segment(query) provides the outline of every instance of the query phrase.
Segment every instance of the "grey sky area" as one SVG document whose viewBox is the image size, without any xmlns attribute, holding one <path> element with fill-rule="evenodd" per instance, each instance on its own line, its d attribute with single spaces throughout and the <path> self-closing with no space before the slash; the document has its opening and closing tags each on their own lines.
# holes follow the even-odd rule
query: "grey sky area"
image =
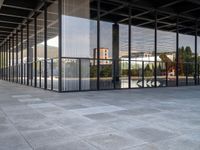
<svg viewBox="0 0 200 150">
<path fill-rule="evenodd" d="M 78 49 L 82 49 L 81 53 L 89 50 L 88 49 L 92 50 L 97 47 L 97 25 L 96 21 L 92 21 L 87 19 L 69 16 L 65 16 L 63 19 L 65 29 L 64 32 L 64 39 L 67 39 L 63 47 L 69 49 L 73 49 L 79 53 L 80 53 Z M 154 51 L 154 29 L 143 28 L 134 26 L 132 26 L 131 41 L 132 51 Z M 158 52 L 171 52 L 176 50 L 176 34 L 171 32 L 162 31 L 158 31 Z M 112 55 L 112 27 L 113 23 L 101 21 L 100 24 L 100 48 L 109 48 L 109 54 Z M 124 25 L 120 24 L 119 28 L 120 40 L 120 51 L 128 51 L 128 25 Z M 184 35 L 180 34 L 179 43 L 179 47 L 185 46 L 190 46 L 194 53 L 194 44 L 195 40 L 194 36 Z M 198 36 L 198 43 L 200 43 L 200 39 Z M 80 44 L 77 44 L 77 40 L 78 42 Z M 200 49 L 197 50 L 200 52 Z"/>
</svg>

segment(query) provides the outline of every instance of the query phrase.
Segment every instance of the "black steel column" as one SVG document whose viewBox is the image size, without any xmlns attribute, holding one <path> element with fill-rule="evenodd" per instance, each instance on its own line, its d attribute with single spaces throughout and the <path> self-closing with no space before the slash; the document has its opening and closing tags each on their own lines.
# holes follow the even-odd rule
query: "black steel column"
<svg viewBox="0 0 200 150">
<path fill-rule="evenodd" d="M 41 66 L 41 61 L 39 61 L 39 66 L 40 70 L 39 68 L 40 75 L 39 80 L 39 86 L 41 89 L 41 68 L 42 64 Z"/>
<path fill-rule="evenodd" d="M 4 63 L 3 58 L 4 53 L 3 49 L 3 45 L 1 45 L 0 50 L 1 55 L 0 59 L 0 63 L 1 73 L 1 77 L 0 78 L 3 79 L 3 61 Z"/>
<path fill-rule="evenodd" d="M 1 79 L 5 79 L 5 68 L 6 70 L 5 61 L 5 50 L 6 52 L 5 47 L 5 43 L 6 45 L 5 41 L 1 47 Z"/>
<path fill-rule="evenodd" d="M 15 75 L 14 71 L 15 73 L 14 68 L 14 52 L 15 54 L 14 49 L 14 33 L 12 36 L 12 82 L 14 82 Z"/>
<path fill-rule="evenodd" d="M 198 76 L 197 79 L 197 83 L 199 86 L 199 70 L 200 72 L 199 67 L 200 67 L 198 62 L 197 67 Z"/>
<path fill-rule="evenodd" d="M 11 73 L 10 69 L 11 65 L 10 67 L 11 63 L 11 41 L 9 36 L 9 49 L 8 47 L 9 53 L 9 78 L 8 76 L 10 82 L 10 76 L 11 78 L 10 73 Z"/>
<path fill-rule="evenodd" d="M 142 61 L 142 88 L 144 88 L 144 61 Z"/>
<path fill-rule="evenodd" d="M 166 87 L 168 87 L 168 62 L 165 63 L 166 69 Z"/>
<path fill-rule="evenodd" d="M 5 77 L 5 68 L 6 70 L 5 65 L 5 43 L 3 43 L 3 45 L 1 47 L 1 79 L 3 79 L 4 81 Z"/>
<path fill-rule="evenodd" d="M 97 9 L 98 9 L 97 12 L 97 90 L 101 89 L 100 88 L 100 82 L 99 84 L 100 80 L 100 18 L 101 20 L 100 16 L 101 2 L 101 0 L 98 0 Z"/>
<path fill-rule="evenodd" d="M 6 76 L 6 42 L 4 42 L 4 44 L 2 46 L 3 53 L 2 54 L 2 59 L 1 63 L 2 71 L 2 79 L 5 80 L 6 79 L 5 74 Z"/>
<path fill-rule="evenodd" d="M 4 58 L 5 52 L 5 44 L 4 42 L 1 46 L 1 58 L 0 62 L 1 74 L 1 79 L 4 79 L 5 71 L 5 64 L 4 66 L 5 62 L 5 56 Z"/>
<path fill-rule="evenodd" d="M 179 67 L 179 23 L 178 25 L 179 21 L 179 17 L 177 15 L 176 29 L 176 86 L 179 86 L 179 69 L 178 71 Z"/>
<path fill-rule="evenodd" d="M 37 17 L 35 17 L 34 20 L 34 46 L 35 50 L 34 48 L 34 53 L 35 59 L 34 57 L 35 71 L 35 75 L 33 76 L 35 76 L 34 80 L 35 78 L 34 82 L 34 86 L 37 87 Z"/>
<path fill-rule="evenodd" d="M 4 42 L 1 46 L 1 52 L 0 50 L 1 54 L 0 66 L 1 70 L 1 79 L 3 80 L 4 79 L 5 65 L 4 66 L 5 62 L 5 56 L 4 58 L 5 50 L 5 44 Z"/>
<path fill-rule="evenodd" d="M 5 80 L 8 78 L 6 77 L 7 71 L 7 54 L 6 56 L 7 52 L 7 40 L 4 44 L 4 54 L 3 58 L 4 62 L 4 66 L 3 79 Z"/>
<path fill-rule="evenodd" d="M 29 70 L 30 66 L 30 63 L 29 65 L 30 61 L 30 55 L 29 42 L 29 22 L 27 22 L 27 27 L 26 25 L 27 29 L 27 70 L 26 74 L 27 78 L 27 85 L 29 85 L 29 72 L 30 68 Z"/>
<path fill-rule="evenodd" d="M 82 73 L 81 63 L 81 59 L 77 59 L 79 60 L 78 64 L 79 62 L 79 91 L 83 90 L 82 89 L 82 85 L 81 80 L 82 82 L 82 78 L 81 71 Z"/>
<path fill-rule="evenodd" d="M 1 63 L 2 61 L 1 66 L 3 67 L 2 72 L 2 80 L 3 78 L 5 81 L 6 77 L 5 79 L 6 71 L 6 42 L 4 42 L 4 44 L 2 46 L 3 53 L 2 55 L 2 59 Z"/>
<path fill-rule="evenodd" d="M 119 84 L 119 24 L 115 23 L 114 23 L 112 27 L 112 46 L 113 50 L 112 51 L 113 65 L 112 69 L 113 67 L 113 74 L 112 72 L 113 78 L 114 90 L 116 87 L 120 87 L 118 86 Z M 116 84 L 117 82 L 117 86 Z"/>
<path fill-rule="evenodd" d="M 8 59 L 7 58 L 8 54 L 7 56 L 7 40 L 4 44 L 4 53 L 3 58 L 4 62 L 4 66 L 3 79 L 6 80 L 7 78 L 7 68 L 8 70 L 7 63 Z"/>
<path fill-rule="evenodd" d="M 154 62 L 155 60 L 154 65 L 154 79 L 155 83 L 154 86 L 157 87 L 157 11 L 155 11 L 155 28 L 154 39 L 155 37 L 154 42 L 154 49 L 155 47 L 154 51 L 155 59 Z"/>
<path fill-rule="evenodd" d="M 18 84 L 18 51 L 19 53 L 18 46 L 18 29 L 16 32 L 16 81 Z"/>
<path fill-rule="evenodd" d="M 197 59 L 198 55 L 197 51 L 198 45 L 197 46 L 198 42 L 197 44 L 198 30 L 198 25 L 196 21 L 195 32 L 195 85 L 197 85 L 197 73 L 198 75 L 197 68 L 198 60 Z"/>
<path fill-rule="evenodd" d="M 129 8 L 129 25 L 128 29 L 129 27 L 128 32 L 128 88 L 131 88 L 131 35 L 132 29 L 131 31 L 132 20 L 131 15 L 132 17 L 132 10 L 130 5 Z"/>
<path fill-rule="evenodd" d="M 5 69 L 4 70 L 4 80 L 7 80 L 8 69 L 7 71 L 8 67 L 8 52 L 7 47 L 8 49 L 7 43 L 7 39 L 4 45 L 4 60 L 5 64 L 4 65 Z"/>
<path fill-rule="evenodd" d="M 185 62 L 185 67 L 186 71 L 185 69 L 186 75 L 186 84 L 188 87 L 188 62 Z"/>
<path fill-rule="evenodd" d="M 58 0 L 58 18 L 59 16 L 58 20 L 59 26 L 58 24 L 59 32 L 59 41 L 58 56 L 58 91 L 61 92 L 62 92 L 62 0 Z"/>
<path fill-rule="evenodd" d="M 5 75 L 6 77 L 6 43 L 5 41 L 1 48 L 3 50 L 2 57 L 1 65 L 2 71 L 2 79 L 5 80 L 6 79 Z"/>
<path fill-rule="evenodd" d="M 1 66 L 0 64 L 1 68 L 1 78 L 3 81 L 4 77 L 4 67 L 5 69 L 4 64 L 5 63 L 4 56 L 4 47 L 5 43 L 4 42 L 1 46 L 1 61 L 0 59 Z"/>
<path fill-rule="evenodd" d="M 8 70 L 7 72 L 8 64 L 8 57 L 7 44 L 7 39 L 6 42 L 4 44 L 4 63 L 5 61 L 4 68 L 5 66 L 4 73 L 4 80 L 7 80 L 7 74 Z"/>
<path fill-rule="evenodd" d="M 1 45 L 0 48 L 0 79 L 4 78 L 3 77 L 3 64 L 2 66 L 3 60 L 3 56 L 4 54 L 3 49 L 3 45 Z"/>
<path fill-rule="evenodd" d="M 45 5 L 44 14 L 44 89 L 47 89 L 47 5 Z"/>
<path fill-rule="evenodd" d="M 0 48 L 1 56 L 0 61 L 1 75 L 1 79 L 4 79 L 4 67 L 5 69 L 4 64 L 5 62 L 4 57 L 4 53 L 5 51 L 4 50 L 5 46 L 4 48 L 5 43 L 3 43 Z"/>
<path fill-rule="evenodd" d="M 21 27 L 21 84 L 23 84 L 23 27 Z"/>
<path fill-rule="evenodd" d="M 2 46 L 1 44 L 1 79 L 4 79 L 5 73 L 5 44 L 4 42 Z"/>
<path fill-rule="evenodd" d="M 53 80 L 54 72 L 53 71 L 54 67 L 53 69 L 54 63 L 54 59 L 51 59 L 51 90 L 53 90 L 53 85 L 54 87 Z"/>
<path fill-rule="evenodd" d="M 3 79 L 6 80 L 7 78 L 6 73 L 7 75 L 7 40 L 4 44 L 4 57 L 3 55 L 4 62 L 4 66 Z"/>
<path fill-rule="evenodd" d="M 33 79 L 32 81 L 33 77 L 33 62 L 31 60 L 30 64 L 30 68 L 31 68 L 30 72 L 31 78 L 30 76 L 31 82 L 31 87 L 33 84 Z"/>
<path fill-rule="evenodd" d="M 1 74 L 0 79 L 4 78 L 3 77 L 3 64 L 2 66 L 3 60 L 3 53 L 4 55 L 3 49 L 3 45 L 1 45 L 0 48 L 0 55 L 1 53 L 0 58 L 0 67 L 1 71 L 0 72 Z"/>
<path fill-rule="evenodd" d="M 8 59 L 7 58 L 7 40 L 4 44 L 3 49 L 4 50 L 3 57 L 3 63 L 4 61 L 3 66 L 4 64 L 3 68 L 4 66 L 3 73 L 3 79 L 6 80 L 7 78 L 6 73 L 7 75 L 7 67 L 8 69 L 7 64 Z"/>
</svg>

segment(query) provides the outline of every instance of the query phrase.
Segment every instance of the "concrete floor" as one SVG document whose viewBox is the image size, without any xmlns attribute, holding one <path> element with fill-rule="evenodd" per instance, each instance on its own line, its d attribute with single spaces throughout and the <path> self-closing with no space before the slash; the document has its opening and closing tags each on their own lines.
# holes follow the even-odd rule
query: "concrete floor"
<svg viewBox="0 0 200 150">
<path fill-rule="evenodd" d="M 0 80 L 0 150 L 91 150 L 200 150 L 200 86 L 194 87 L 166 88 L 111 91 L 88 92 L 76 93 L 66 93 L 60 94 L 6 82 Z"/>
</svg>

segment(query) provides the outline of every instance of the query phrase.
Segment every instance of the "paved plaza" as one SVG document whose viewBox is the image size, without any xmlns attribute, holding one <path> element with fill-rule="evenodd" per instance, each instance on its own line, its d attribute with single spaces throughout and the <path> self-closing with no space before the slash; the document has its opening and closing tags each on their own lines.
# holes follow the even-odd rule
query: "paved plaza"
<svg viewBox="0 0 200 150">
<path fill-rule="evenodd" d="M 200 150 L 200 86 L 184 87 L 141 89 L 104 91 L 65 93 L 60 94 L 35 88 L 25 86 L 7 82 L 0 81 L 0 150 Z"/>
</svg>

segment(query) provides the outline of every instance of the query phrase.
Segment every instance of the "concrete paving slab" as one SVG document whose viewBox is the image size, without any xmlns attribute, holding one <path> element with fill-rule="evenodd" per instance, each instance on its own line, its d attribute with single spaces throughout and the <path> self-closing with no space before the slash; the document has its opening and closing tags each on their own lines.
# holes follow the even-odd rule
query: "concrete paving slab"
<svg viewBox="0 0 200 150">
<path fill-rule="evenodd" d="M 43 101 L 39 98 L 22 98 L 24 99 L 21 98 L 17 100 L 20 100 L 18 101 L 25 103 L 34 102 L 38 102 Z"/>
<path fill-rule="evenodd" d="M 3 150 L 33 150 L 32 148 L 25 140 L 22 136 L 16 133 L 12 134 L 5 134 L 1 136 L 0 134 L 0 149 Z"/>
<path fill-rule="evenodd" d="M 84 116 L 93 120 L 102 121 L 109 121 L 117 119 L 115 118 L 117 117 L 113 115 L 108 113 L 99 113 L 95 114 L 86 115 Z"/>
<path fill-rule="evenodd" d="M 129 128 L 128 133 L 134 137 L 135 137 L 150 143 L 152 142 L 156 142 L 162 140 L 169 139 L 167 138 L 172 138 L 180 135 L 177 134 L 172 132 L 170 132 L 166 130 L 165 131 L 160 129 L 154 128 L 150 128 L 144 127 L 142 128 L 138 128 L 130 129 Z"/>
<path fill-rule="evenodd" d="M 140 145 L 144 143 L 145 142 L 136 138 L 131 138 L 127 135 L 121 134 L 117 132 L 107 132 L 109 133 L 93 136 L 85 138 L 88 142 L 103 150 L 120 150 L 137 145 Z"/>
<path fill-rule="evenodd" d="M 33 96 L 30 95 L 12 95 L 12 98 L 29 98 Z"/>
<path fill-rule="evenodd" d="M 97 135 L 113 132 L 114 132 L 118 131 L 116 130 L 111 127 L 105 125 L 99 124 L 95 122 L 94 123 L 88 124 L 83 125 L 83 124 L 71 126 L 66 128 L 68 129 L 66 130 L 72 131 L 70 132 L 79 137 L 84 137 L 88 136 Z"/>
<path fill-rule="evenodd" d="M 118 107 L 110 105 L 111 106 L 103 106 L 95 107 L 87 108 L 72 110 L 71 111 L 81 115 L 87 115 L 91 114 L 104 113 L 114 112 L 116 111 L 125 110 L 124 108 L 120 107 Z"/>
<path fill-rule="evenodd" d="M 72 141 L 77 140 L 79 139 L 72 135 L 71 135 L 68 133 L 63 129 L 59 127 L 56 128 L 48 129 L 43 130 L 23 132 L 23 135 L 27 141 L 31 144 L 34 149 L 36 149 L 36 148 L 49 145 L 49 143 L 69 142 Z"/>
<path fill-rule="evenodd" d="M 200 136 L 200 108 L 200 86 L 189 87 L 169 88 L 145 89 L 129 90 L 101 91 L 73 93 L 56 93 L 33 88 L 21 85 L 0 81 L 0 110 L 0 150 L 31 150 L 35 149 L 42 150 L 49 150 L 53 149 L 60 150 L 77 150 L 81 149 L 108 150 L 161 150 L 165 149 L 178 150 L 199 150 Z"/>
<path fill-rule="evenodd" d="M 34 149 L 36 150 L 100 150 L 95 147 L 83 141 L 77 140 L 78 141 L 71 142 L 65 143 L 67 142 L 63 143 L 49 144 L 49 145 L 42 147 Z"/>
</svg>

